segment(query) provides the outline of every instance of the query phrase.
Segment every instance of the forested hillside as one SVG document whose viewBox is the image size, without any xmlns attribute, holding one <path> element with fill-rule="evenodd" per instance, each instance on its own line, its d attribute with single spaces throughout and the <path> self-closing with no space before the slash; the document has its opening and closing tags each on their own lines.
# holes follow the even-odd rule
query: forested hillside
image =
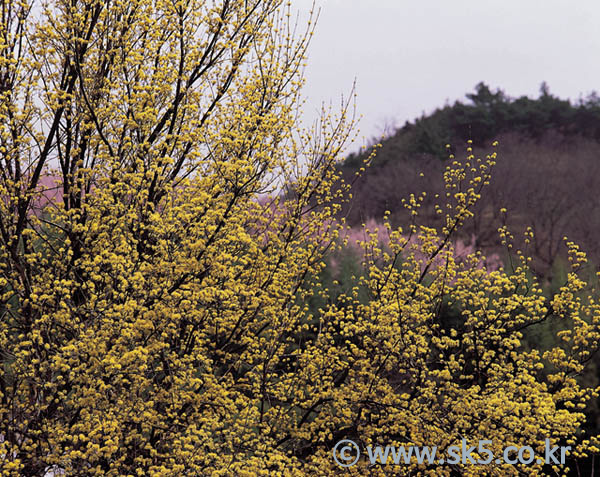
<svg viewBox="0 0 600 477">
<path fill-rule="evenodd" d="M 463 231 L 464 239 L 489 253 L 502 253 L 497 228 L 506 223 L 516 232 L 531 226 L 534 236 L 527 248 L 534 258 L 534 269 L 549 282 L 560 272 L 565 249 L 562 238 L 566 235 L 586 250 L 593 262 L 600 263 L 600 249 L 597 238 L 600 233 L 600 218 L 598 193 L 600 185 L 600 98 L 594 93 L 574 103 L 552 95 L 544 82 L 541 86 L 539 97 L 534 99 L 526 97 L 512 98 L 500 90 L 493 91 L 485 84 L 479 82 L 474 92 L 466 95 L 467 101 L 457 101 L 405 125 L 383 140 L 371 165 L 353 187 L 354 201 L 345 211 L 350 225 L 358 225 L 370 219 L 380 217 L 389 209 L 393 223 L 405 223 L 408 215 L 401 201 L 412 193 L 426 192 L 420 212 L 435 222 L 434 197 L 443 188 L 442 173 L 452 161 L 452 155 L 462 156 L 470 139 L 476 156 L 484 154 L 494 140 L 498 140 L 498 159 L 490 186 L 480 199 L 474 219 L 469 220 Z M 348 155 L 341 167 L 347 177 L 352 177 L 365 159 L 366 153 Z"/>
</svg>

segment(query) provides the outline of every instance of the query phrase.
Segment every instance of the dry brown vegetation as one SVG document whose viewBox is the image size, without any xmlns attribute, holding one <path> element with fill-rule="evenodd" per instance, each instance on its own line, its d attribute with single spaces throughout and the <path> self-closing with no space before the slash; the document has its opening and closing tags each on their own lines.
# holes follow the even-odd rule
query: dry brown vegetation
<svg viewBox="0 0 600 477">
<path fill-rule="evenodd" d="M 600 191 L 600 143 L 592 139 L 573 136 L 567 137 L 557 132 L 550 131 L 537 140 L 515 133 L 507 133 L 499 137 L 498 159 L 490 186 L 477 205 L 474 217 L 468 220 L 462 233 L 464 239 L 474 239 L 474 245 L 489 254 L 503 252 L 496 229 L 505 223 L 515 234 L 516 246 L 525 246 L 520 233 L 530 226 L 535 234 L 527 250 L 534 258 L 533 269 L 548 280 L 552 279 L 553 263 L 566 252 L 562 238 L 566 235 L 588 253 L 592 263 L 600 263 L 600 215 L 598 191 Z M 411 157 L 402 157 L 379 164 L 376 158 L 365 174 L 355 184 L 353 190 L 355 198 L 347 212 L 349 224 L 360 224 L 371 218 L 381 217 L 386 210 L 390 210 L 393 222 L 399 224 L 409 220 L 409 214 L 402 205 L 402 200 L 412 193 L 426 192 L 419 214 L 432 223 L 437 220 L 433 205 L 440 201 L 434 196 L 443 190 L 442 172 L 451 161 L 441 161 L 436 157 L 418 154 Z M 475 149 L 475 155 L 483 155 L 484 151 Z M 345 172 L 349 177 L 353 172 L 349 167 Z M 460 151 L 461 145 L 453 144 Z"/>
</svg>

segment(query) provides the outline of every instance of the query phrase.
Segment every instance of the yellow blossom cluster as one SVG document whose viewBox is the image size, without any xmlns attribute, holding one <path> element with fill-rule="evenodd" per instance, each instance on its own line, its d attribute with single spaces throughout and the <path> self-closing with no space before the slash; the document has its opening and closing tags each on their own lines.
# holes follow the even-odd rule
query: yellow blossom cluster
<svg viewBox="0 0 600 477">
<path fill-rule="evenodd" d="M 521 467 L 452 465 L 367 468 L 364 461 L 344 471 L 332 460 L 331 449 L 343 437 L 361 443 L 436 445 L 441 451 L 465 438 L 493 440 L 494 454 L 505 445 L 529 445 L 542 450 L 545 438 L 572 445 L 575 458 L 599 451 L 596 436 L 582 436 L 586 405 L 598 392 L 583 386 L 577 378 L 599 347 L 600 304 L 580 274 L 586 255 L 568 242 L 572 270 L 559 293 L 547 300 L 520 252 L 512 270 L 485 270 L 480 252 L 457 262 L 450 239 L 467 219 L 491 176 L 496 153 L 481 161 L 468 149 L 465 161 L 452 163 L 446 171 L 445 222 L 439 231 L 418 221 L 422 196 L 410 196 L 405 203 L 413 219 L 404 231 L 384 217 L 390 248 L 382 251 L 376 233 L 365 233 L 363 270 L 356 287 L 336 297 L 315 283 L 329 253 L 342 246 L 344 221 L 335 220 L 350 192 L 336 165 L 353 130 L 352 101 L 344 102 L 338 117 L 325 112 L 312 129 L 299 128 L 298 109 L 308 42 L 313 32 L 314 17 L 303 32 L 295 22 L 290 4 L 280 0 L 150 1 L 59 0 L 55 2 L 0 0 L 0 361 L 0 476 L 115 476 L 497 475 L 544 475 L 550 471 L 539 464 Z M 522 333 L 548 320 L 564 321 L 554 346 L 546 350 L 526 349 Z M 319 310 L 310 309 L 311 298 L 325 298 Z M 360 298 L 360 288 L 368 290 L 368 301 Z M 509 244 L 510 232 L 502 228 L 501 235 Z"/>
</svg>

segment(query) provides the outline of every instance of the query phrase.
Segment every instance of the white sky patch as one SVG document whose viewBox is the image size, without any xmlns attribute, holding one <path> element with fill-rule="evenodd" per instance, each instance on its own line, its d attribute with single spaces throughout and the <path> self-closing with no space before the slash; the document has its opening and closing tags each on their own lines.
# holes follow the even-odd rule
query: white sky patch
<svg viewBox="0 0 600 477">
<path fill-rule="evenodd" d="M 574 100 L 600 88 L 600 3 L 596 0 L 423 0 L 418 2 L 403 0 L 316 0 L 321 12 L 309 54 L 305 94 L 308 99 L 305 109 L 306 121 L 314 119 L 322 101 L 339 104 L 340 95 L 349 93 L 355 78 L 357 82 L 358 111 L 362 116 L 360 136 L 368 139 L 382 133 L 385 125 L 395 122 L 399 126 L 450 101 L 464 100 L 465 93 L 471 92 L 479 81 L 483 81 L 493 89 L 499 88 L 512 97 L 526 95 L 537 98 L 541 82 L 546 80 L 553 95 Z M 313 0 L 292 0 L 293 7 L 306 13 Z"/>
</svg>

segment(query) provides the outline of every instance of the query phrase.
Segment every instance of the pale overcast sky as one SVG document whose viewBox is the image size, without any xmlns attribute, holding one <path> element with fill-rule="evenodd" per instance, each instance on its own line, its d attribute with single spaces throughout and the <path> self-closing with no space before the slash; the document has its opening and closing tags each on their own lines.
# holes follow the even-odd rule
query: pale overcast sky
<svg viewBox="0 0 600 477">
<path fill-rule="evenodd" d="M 353 81 L 357 80 L 358 112 L 363 115 L 360 135 L 369 137 L 380 134 L 384 124 L 395 120 L 398 126 L 438 107 L 464 97 L 480 81 L 484 81 L 493 89 L 500 88 L 511 97 L 527 95 L 537 98 L 541 82 L 546 80 L 553 95 L 574 100 L 600 88 L 600 0 L 317 0 L 321 13 L 310 50 L 305 94 L 308 98 L 306 118 L 314 117 L 321 102 L 339 102 L 341 94 L 350 92 Z M 292 0 L 293 5 L 302 11 L 308 11 L 313 0 Z"/>
</svg>

